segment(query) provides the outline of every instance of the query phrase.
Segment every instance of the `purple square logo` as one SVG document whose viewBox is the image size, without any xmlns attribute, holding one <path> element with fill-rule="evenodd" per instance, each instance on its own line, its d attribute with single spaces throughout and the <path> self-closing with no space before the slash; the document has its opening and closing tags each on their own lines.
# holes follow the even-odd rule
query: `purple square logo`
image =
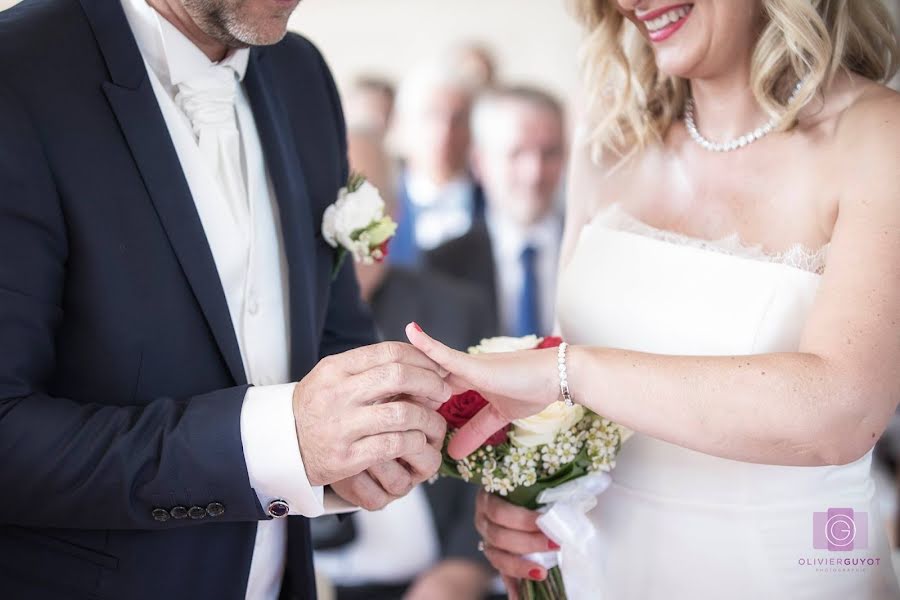
<svg viewBox="0 0 900 600">
<path fill-rule="evenodd" d="M 868 548 L 868 512 L 856 512 L 850 508 L 830 508 L 825 512 L 813 512 L 813 545 L 814 549 L 833 551 L 849 551 Z"/>
</svg>

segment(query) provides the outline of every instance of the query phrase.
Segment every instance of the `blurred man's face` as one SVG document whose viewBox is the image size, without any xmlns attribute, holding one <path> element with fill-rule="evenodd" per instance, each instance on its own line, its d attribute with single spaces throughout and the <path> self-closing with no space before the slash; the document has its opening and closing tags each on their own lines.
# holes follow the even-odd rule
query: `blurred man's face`
<svg viewBox="0 0 900 600">
<path fill-rule="evenodd" d="M 467 166 L 471 140 L 469 122 L 471 103 L 469 95 L 463 91 L 445 87 L 432 89 L 424 98 L 419 112 L 408 124 L 407 138 L 410 145 L 409 159 L 414 168 L 424 170 L 427 175 L 437 183 L 443 183 L 465 171 Z"/>
<path fill-rule="evenodd" d="M 181 0 L 185 9 L 197 25 L 204 33 L 228 47 L 233 48 L 276 44 L 286 35 L 288 20 L 301 0 Z"/>
<path fill-rule="evenodd" d="M 517 101 L 504 101 L 496 112 L 497 116 L 486 139 L 480 140 L 475 151 L 475 165 L 491 208 L 522 226 L 530 226 L 549 214 L 552 209 L 564 170 L 566 153 L 564 127 L 560 118 L 552 111 Z"/>
<path fill-rule="evenodd" d="M 388 94 L 372 88 L 355 88 L 349 92 L 345 101 L 345 113 L 348 123 L 371 128 L 383 134 L 387 132 L 390 126 L 393 112 L 393 98 Z"/>
</svg>

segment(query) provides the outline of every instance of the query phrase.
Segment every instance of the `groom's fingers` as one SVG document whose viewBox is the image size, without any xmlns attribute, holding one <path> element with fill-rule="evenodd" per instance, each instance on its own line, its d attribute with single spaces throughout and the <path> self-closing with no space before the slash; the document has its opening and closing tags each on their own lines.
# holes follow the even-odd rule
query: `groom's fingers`
<svg viewBox="0 0 900 600">
<path fill-rule="evenodd" d="M 436 409 L 449 399 L 452 393 L 451 387 L 434 371 L 410 365 L 392 363 L 379 366 L 348 378 L 344 383 L 341 393 L 349 401 L 357 405 L 369 404 L 400 394 L 427 399 L 427 408 Z"/>
<path fill-rule="evenodd" d="M 382 488 L 386 493 L 395 498 L 407 495 L 416 484 L 408 469 L 396 460 L 374 465 L 368 469 L 368 473 Z"/>
<path fill-rule="evenodd" d="M 486 440 L 509 423 L 509 419 L 500 414 L 493 405 L 489 405 L 479 412 L 454 435 L 448 447 L 448 452 L 451 457 L 458 460 L 464 458 L 481 447 Z"/>
<path fill-rule="evenodd" d="M 448 373 L 435 362 L 421 351 L 408 344 L 399 342 L 383 342 L 378 344 L 356 348 L 328 358 L 328 363 L 348 374 L 352 375 L 359 374 L 378 367 L 394 363 L 416 367 L 433 371 L 442 377 Z"/>
</svg>

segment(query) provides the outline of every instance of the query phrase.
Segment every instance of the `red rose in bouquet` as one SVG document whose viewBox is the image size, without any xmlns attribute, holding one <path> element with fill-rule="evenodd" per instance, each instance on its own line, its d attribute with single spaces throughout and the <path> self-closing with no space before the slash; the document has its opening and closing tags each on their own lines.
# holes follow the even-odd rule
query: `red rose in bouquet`
<svg viewBox="0 0 900 600">
<path fill-rule="evenodd" d="M 448 423 L 440 474 L 480 485 L 486 492 L 500 496 L 512 504 L 534 510 L 543 505 L 552 509 L 553 501 L 545 505 L 540 500 L 542 492 L 612 469 L 617 452 L 627 432 L 616 424 L 580 406 L 569 407 L 562 401 L 553 402 L 541 413 L 514 422 L 494 435 L 472 454 L 462 459 L 455 459 L 447 453 L 447 447 L 454 434 L 489 403 L 478 391 L 470 390 L 454 396 L 438 411 Z M 559 347 L 563 340 L 558 337 L 540 338 L 533 335 L 519 338 L 501 337 L 482 340 L 479 345 L 469 349 L 469 354 L 483 354 L 553 349 Z M 567 597 L 559 566 L 552 566 L 544 581 L 519 581 L 520 596 L 526 600 L 563 600 Z M 547 369 L 553 369 L 557 363 L 548 356 Z M 553 560 L 559 560 L 555 552 L 547 552 Z"/>
<path fill-rule="evenodd" d="M 545 337 L 536 347 L 535 349 L 542 349 L 555 348 L 560 346 L 563 342 L 562 338 L 558 337 Z"/>
<path fill-rule="evenodd" d="M 450 428 L 457 429 L 463 426 L 476 414 L 488 404 L 481 394 L 473 390 L 469 390 L 451 397 L 446 403 L 442 405 L 438 412 L 445 420 Z M 508 427 L 498 431 L 486 441 L 487 445 L 495 446 L 505 443 L 508 439 L 507 433 Z"/>
</svg>

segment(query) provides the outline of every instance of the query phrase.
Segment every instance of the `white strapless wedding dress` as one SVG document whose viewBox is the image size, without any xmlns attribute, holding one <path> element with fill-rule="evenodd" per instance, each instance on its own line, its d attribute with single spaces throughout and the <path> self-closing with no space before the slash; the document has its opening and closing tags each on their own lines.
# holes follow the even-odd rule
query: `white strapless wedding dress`
<svg viewBox="0 0 900 600">
<path fill-rule="evenodd" d="M 605 541 L 608 556 L 601 568 L 606 588 L 595 595 L 604 600 L 803 600 L 900 599 L 882 519 L 873 499 L 874 485 L 870 476 L 871 454 L 846 466 L 790 467 L 742 463 L 699 453 L 636 433 L 623 447 L 612 475 L 613 482 L 590 515 Z M 773 256 L 741 244 L 737 238 L 708 242 L 651 228 L 614 205 L 597 216 L 582 232 L 573 259 L 561 275 L 558 310 L 563 335 L 569 342 L 669 355 L 741 355 L 797 351 L 803 326 L 816 294 L 828 249 L 812 255 L 798 246 L 785 255 Z M 832 508 L 853 508 L 857 528 L 856 547 L 853 551 L 815 550 L 814 516 Z"/>
</svg>

